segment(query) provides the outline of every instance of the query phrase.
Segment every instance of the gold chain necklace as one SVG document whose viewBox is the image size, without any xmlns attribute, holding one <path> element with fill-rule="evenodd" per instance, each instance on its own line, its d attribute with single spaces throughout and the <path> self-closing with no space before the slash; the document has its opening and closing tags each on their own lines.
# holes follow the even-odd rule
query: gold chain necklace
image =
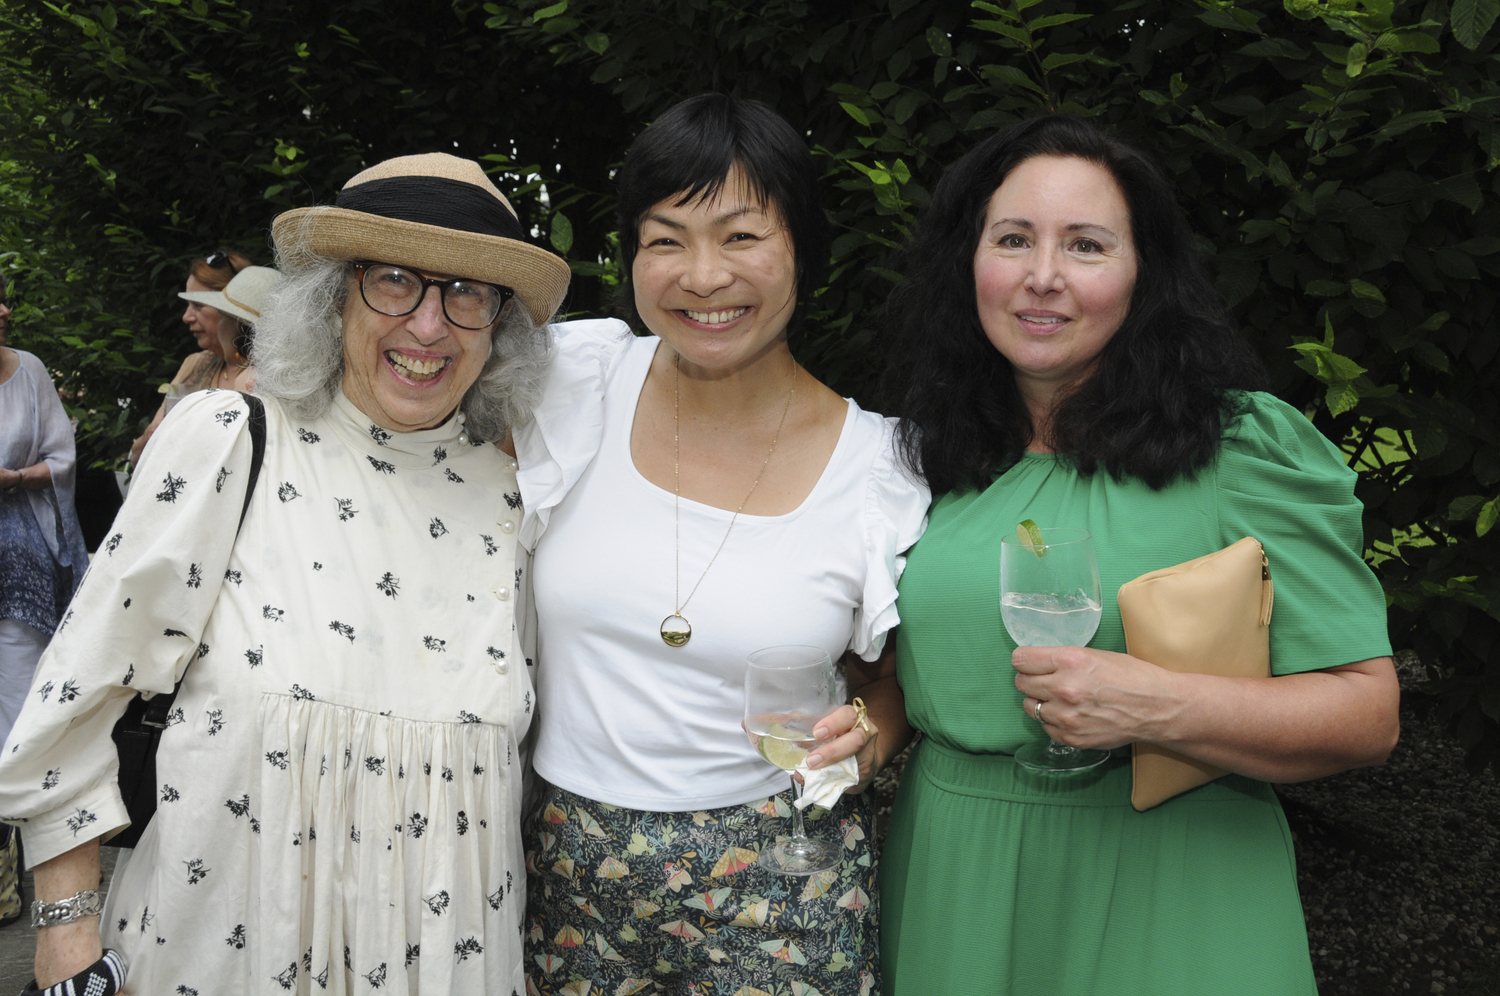
<svg viewBox="0 0 1500 996">
<path fill-rule="evenodd" d="M 707 565 L 685 600 L 680 598 L 680 353 L 674 362 L 674 573 L 674 612 L 663 620 L 660 627 L 660 636 L 669 647 L 681 647 L 689 643 L 693 628 L 682 612 L 699 587 L 724 547 L 740 513 L 753 495 L 775 449 L 786 420 L 795 391 L 797 368 L 794 360 L 789 391 L 780 422 L 762 465 L 749 491 L 734 513 L 721 541 Z"/>
</svg>

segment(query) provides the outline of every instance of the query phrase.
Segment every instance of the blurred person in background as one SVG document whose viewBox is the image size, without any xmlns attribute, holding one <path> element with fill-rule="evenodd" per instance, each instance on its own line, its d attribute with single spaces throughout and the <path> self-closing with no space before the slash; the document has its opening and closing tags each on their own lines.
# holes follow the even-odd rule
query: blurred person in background
<svg viewBox="0 0 1500 996">
<path fill-rule="evenodd" d="M 190 263 L 185 289 L 178 296 L 189 301 L 181 319 L 193 334 L 200 351 L 187 357 L 170 383 L 169 398 L 182 396 L 209 388 L 230 388 L 248 363 L 238 361 L 234 353 L 226 351 L 219 328 L 223 316 L 217 308 L 202 303 L 192 296 L 210 292 L 222 292 L 239 272 L 253 265 L 247 257 L 229 250 L 220 250 Z M 146 430 L 132 443 L 129 461 L 132 468 L 139 462 L 141 453 L 173 404 L 165 398 Z"/>
<path fill-rule="evenodd" d="M 7 736 L 27 695 L 35 667 L 89 563 L 74 506 L 75 442 L 71 423 L 43 363 L 32 353 L 5 347 L 10 315 L 7 280 L 0 274 L 0 740 Z M 20 915 L 18 842 L 14 831 L 6 825 L 0 835 L 0 924 L 11 922 Z"/>
<path fill-rule="evenodd" d="M 225 357 L 226 374 L 230 379 L 221 386 L 251 393 L 255 385 L 255 372 L 250 358 L 255 324 L 259 320 L 279 282 L 279 272 L 272 268 L 251 265 L 239 271 L 222 291 L 185 291 L 178 296 L 198 306 L 200 313 L 218 312 L 217 333 L 221 356 Z"/>
</svg>

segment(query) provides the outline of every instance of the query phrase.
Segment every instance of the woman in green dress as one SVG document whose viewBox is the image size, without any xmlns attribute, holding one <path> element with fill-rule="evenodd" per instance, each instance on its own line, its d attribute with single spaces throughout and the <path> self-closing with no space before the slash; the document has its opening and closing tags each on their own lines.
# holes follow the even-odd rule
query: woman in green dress
<svg viewBox="0 0 1500 996">
<path fill-rule="evenodd" d="M 886 996 L 970 992 L 1039 996 L 1311 996 L 1316 993 L 1287 824 L 1268 782 L 1296 782 L 1383 761 L 1398 738 L 1398 697 L 1380 588 L 1362 559 L 1361 505 L 1340 452 L 1297 410 L 1255 389 L 1260 371 L 1191 250 L 1191 233 L 1165 177 L 1139 153 L 1078 119 L 1045 116 L 986 140 L 945 174 L 910 252 L 906 283 L 893 302 L 896 336 L 892 375 L 909 422 L 905 454 L 939 496 L 901 582 L 896 666 L 910 724 L 925 735 L 906 766 L 882 862 L 883 973 Z M 1171 672 L 1128 656 L 1113 592 L 1135 576 L 1217 551 L 1247 535 L 1264 543 L 1278 589 L 1270 634 L 1273 678 L 1239 679 Z M 1092 531 L 1105 598 L 1103 621 L 1088 648 L 1016 647 L 998 614 L 999 541 L 1023 520 Z M 1142 814 L 1131 809 L 1128 750 L 1085 775 L 1037 775 L 1015 766 L 1014 751 L 1048 736 L 1075 747 L 1113 748 L 1149 740 L 1232 773 Z"/>
</svg>

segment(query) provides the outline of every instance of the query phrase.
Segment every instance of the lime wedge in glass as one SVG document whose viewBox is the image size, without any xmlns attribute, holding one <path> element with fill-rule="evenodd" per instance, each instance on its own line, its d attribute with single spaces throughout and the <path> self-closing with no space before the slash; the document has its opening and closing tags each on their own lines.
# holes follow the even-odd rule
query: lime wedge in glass
<svg viewBox="0 0 1500 996">
<path fill-rule="evenodd" d="M 1020 543 L 1033 552 L 1037 557 L 1046 556 L 1047 548 L 1040 529 L 1033 520 L 1027 519 L 1018 524 L 1016 532 Z"/>
<path fill-rule="evenodd" d="M 762 757 L 773 765 L 786 771 L 792 771 L 800 765 L 808 754 L 808 750 L 798 745 L 797 741 L 806 741 L 806 735 L 786 728 L 779 723 L 773 723 L 767 734 L 761 735 L 756 748 Z"/>
</svg>

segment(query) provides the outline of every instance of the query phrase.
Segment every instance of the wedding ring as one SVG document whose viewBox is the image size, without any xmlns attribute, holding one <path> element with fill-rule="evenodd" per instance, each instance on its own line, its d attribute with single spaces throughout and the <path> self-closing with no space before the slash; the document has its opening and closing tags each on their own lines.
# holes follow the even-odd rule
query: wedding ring
<svg viewBox="0 0 1500 996">
<path fill-rule="evenodd" d="M 864 731 L 867 736 L 873 736 L 875 731 L 867 719 L 867 707 L 859 697 L 856 697 L 851 700 L 856 712 L 854 724 Z"/>
<path fill-rule="evenodd" d="M 1033 711 L 1034 719 L 1039 723 L 1043 723 L 1042 714 L 1043 701 L 1038 700 Z"/>
</svg>

